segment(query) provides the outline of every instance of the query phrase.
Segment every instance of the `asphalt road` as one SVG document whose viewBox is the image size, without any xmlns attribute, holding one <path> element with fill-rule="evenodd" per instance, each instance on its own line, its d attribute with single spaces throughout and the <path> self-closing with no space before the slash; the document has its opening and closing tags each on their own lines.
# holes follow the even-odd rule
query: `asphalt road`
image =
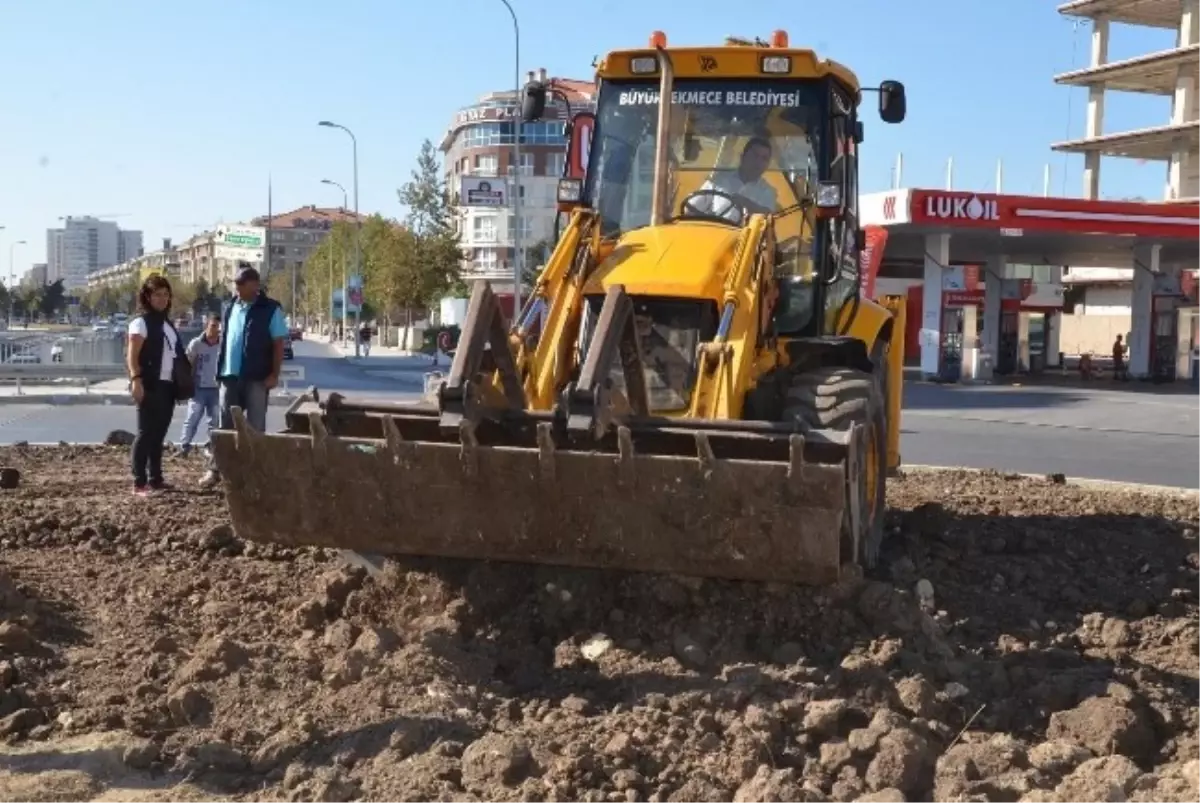
<svg viewBox="0 0 1200 803">
<path fill-rule="evenodd" d="M 1200 488 L 1200 413 L 1195 395 L 1053 387 L 949 387 L 912 383 L 906 385 L 901 448 L 905 464 L 953 465 L 1037 473 L 1060 473 L 1074 477 Z M 412 397 L 421 392 L 424 373 L 432 369 L 428 359 L 375 357 L 363 365 L 352 365 L 327 344 L 304 341 L 296 345 L 296 365 L 305 366 L 305 385 L 368 397 Z M 133 409 L 125 406 L 0 405 L 0 442 L 98 442 L 112 429 L 133 429 Z M 268 427 L 281 429 L 283 408 L 271 407 Z M 171 430 L 176 439 L 182 422 L 181 409 Z"/>
</svg>

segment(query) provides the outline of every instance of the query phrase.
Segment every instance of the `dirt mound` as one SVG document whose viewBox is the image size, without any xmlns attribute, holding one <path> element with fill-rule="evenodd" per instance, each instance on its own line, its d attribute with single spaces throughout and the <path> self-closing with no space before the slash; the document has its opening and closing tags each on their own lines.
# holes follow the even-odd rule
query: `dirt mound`
<svg viewBox="0 0 1200 803">
<path fill-rule="evenodd" d="M 1116 492 L 1101 494 L 1046 482 L 983 474 L 921 474 L 892 482 L 886 565 L 877 575 L 832 588 L 810 589 L 520 566 L 409 560 L 372 579 L 321 550 L 285 550 L 240 542 L 232 533 L 220 495 L 177 491 L 142 500 L 130 497 L 124 449 L 63 447 L 55 449 L 0 449 L 0 465 L 20 469 L 20 488 L 0 491 L 0 740 L 0 799 L 25 798 L 44 787 L 43 799 L 235 799 L 828 800 L 1195 800 L 1197 796 L 1197 508 L 1194 500 Z M 188 480 L 200 467 L 169 457 L 168 473 Z"/>
</svg>

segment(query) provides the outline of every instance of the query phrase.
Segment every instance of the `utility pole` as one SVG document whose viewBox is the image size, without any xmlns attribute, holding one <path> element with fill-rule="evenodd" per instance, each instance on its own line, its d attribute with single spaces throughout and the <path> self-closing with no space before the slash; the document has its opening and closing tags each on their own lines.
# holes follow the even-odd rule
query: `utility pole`
<svg viewBox="0 0 1200 803">
<path fill-rule="evenodd" d="M 509 12 L 512 19 L 514 34 L 515 59 L 514 64 L 514 109 L 513 122 L 514 134 L 512 156 L 513 185 L 512 194 L 513 218 L 513 283 L 514 281 L 512 324 L 516 325 L 519 318 L 521 307 L 522 255 L 521 208 L 521 146 L 522 120 L 521 116 L 522 96 L 522 87 L 520 79 L 520 33 L 518 19 L 509 0 L 501 0 Z"/>
<path fill-rule="evenodd" d="M 334 343 L 334 287 L 333 254 L 331 244 L 329 252 L 329 280 L 330 284 L 329 309 L 330 343 Z M 343 193 L 343 202 L 341 208 L 344 213 L 348 209 L 348 204 L 346 189 L 340 183 L 327 179 L 322 179 L 321 183 L 337 187 Z M 345 316 L 345 274 L 343 261 L 343 320 Z"/>
<path fill-rule="evenodd" d="M 358 173 L 357 150 L 357 140 L 353 132 L 345 126 L 329 121 L 321 121 L 319 125 L 343 130 L 350 136 L 352 143 L 354 207 L 355 225 L 355 276 L 359 284 L 359 291 L 361 292 L 362 273 L 361 256 L 361 219 L 359 215 Z M 354 329 L 355 357 L 360 357 L 360 345 L 357 333 L 360 323 L 361 305 L 356 305 Z M 344 321 L 349 288 L 344 285 L 343 290 L 343 319 Z"/>
</svg>

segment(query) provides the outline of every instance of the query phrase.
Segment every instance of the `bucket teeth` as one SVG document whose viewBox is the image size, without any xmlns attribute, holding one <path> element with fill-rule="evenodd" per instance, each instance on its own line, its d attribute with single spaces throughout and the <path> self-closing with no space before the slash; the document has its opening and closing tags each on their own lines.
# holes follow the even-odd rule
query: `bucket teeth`
<svg viewBox="0 0 1200 803">
<path fill-rule="evenodd" d="M 618 481 L 624 487 L 632 488 L 636 481 L 635 453 L 630 429 L 624 425 L 617 428 L 618 458 Z"/>
<path fill-rule="evenodd" d="M 468 421 L 464 420 L 459 422 L 460 456 L 464 474 L 467 478 L 477 478 L 479 471 L 479 465 L 478 452 L 479 444 L 476 437 L 474 425 Z"/>
<path fill-rule="evenodd" d="M 805 471 L 805 461 L 803 456 L 805 444 L 804 435 L 794 434 L 789 437 L 789 461 L 787 475 L 789 484 L 793 491 L 797 491 L 803 487 Z"/>
<path fill-rule="evenodd" d="M 701 469 L 702 475 L 706 480 L 711 479 L 717 467 L 717 461 L 707 433 L 702 431 L 696 431 L 695 438 L 697 456 Z"/>
<path fill-rule="evenodd" d="M 556 472 L 555 467 L 555 445 L 553 440 L 552 425 L 546 421 L 537 425 L 536 432 L 540 475 L 544 482 L 554 482 Z"/>
</svg>

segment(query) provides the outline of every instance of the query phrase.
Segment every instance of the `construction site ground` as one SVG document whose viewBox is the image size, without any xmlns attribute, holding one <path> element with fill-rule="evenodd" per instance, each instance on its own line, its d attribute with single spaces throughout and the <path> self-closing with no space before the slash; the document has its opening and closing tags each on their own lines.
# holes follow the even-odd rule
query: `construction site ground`
<svg viewBox="0 0 1200 803">
<path fill-rule="evenodd" d="M 183 489 L 142 500 L 130 497 L 125 448 L 0 448 L 0 465 L 21 471 L 19 487 L 0 491 L 0 800 L 548 800 L 623 801 L 976 800 L 1197 800 L 1198 748 L 1197 504 L 1194 496 L 1087 490 L 1046 480 L 964 472 L 915 473 L 891 482 L 885 566 L 832 588 L 816 589 L 538 567 L 411 560 L 374 579 L 346 567 L 336 553 L 245 544 L 232 534 L 222 496 Z M 167 471 L 181 475 L 181 458 L 171 455 Z"/>
</svg>

